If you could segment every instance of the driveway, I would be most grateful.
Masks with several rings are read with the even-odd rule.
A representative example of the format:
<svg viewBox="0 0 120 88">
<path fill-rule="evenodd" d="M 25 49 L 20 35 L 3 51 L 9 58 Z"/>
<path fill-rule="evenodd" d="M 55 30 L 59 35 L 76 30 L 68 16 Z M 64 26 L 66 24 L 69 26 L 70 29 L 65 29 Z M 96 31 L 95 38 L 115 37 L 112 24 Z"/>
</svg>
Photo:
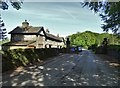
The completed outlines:
<svg viewBox="0 0 120 88">
<path fill-rule="evenodd" d="M 118 69 L 110 65 L 109 61 L 106 61 L 99 57 L 98 57 L 91 52 L 87 50 L 82 50 L 84 51 L 78 54 L 63 54 L 43 63 L 43 64 L 31 66 L 24 69 L 23 71 L 16 75 L 11 74 L 5 75 L 3 77 L 3 86 L 118 86 L 119 75 Z"/>
</svg>

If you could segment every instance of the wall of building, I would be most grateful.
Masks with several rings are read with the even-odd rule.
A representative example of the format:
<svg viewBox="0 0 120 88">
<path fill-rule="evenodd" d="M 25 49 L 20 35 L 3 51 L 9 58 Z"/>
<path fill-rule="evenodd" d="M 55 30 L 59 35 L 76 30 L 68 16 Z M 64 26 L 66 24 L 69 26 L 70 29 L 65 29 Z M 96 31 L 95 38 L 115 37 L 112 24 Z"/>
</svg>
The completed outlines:
<svg viewBox="0 0 120 88">
<path fill-rule="evenodd" d="M 30 40 L 35 41 L 36 39 L 36 35 L 24 35 L 16 34 L 12 34 L 11 39 L 12 37 L 12 41 L 32 41 Z"/>
<path fill-rule="evenodd" d="M 47 47 L 48 49 L 50 44 L 51 46 L 51 48 L 60 48 L 60 46 L 63 47 L 64 46 L 64 42 L 59 42 L 48 40 L 44 43 L 48 46 Z"/>
<path fill-rule="evenodd" d="M 15 49 L 20 49 L 18 48 L 25 49 L 29 47 L 25 46 L 2 46 L 2 50 Z"/>
<path fill-rule="evenodd" d="M 36 39 L 36 35 L 24 35 L 24 41 L 32 41 L 30 40 L 35 41 Z"/>
<path fill-rule="evenodd" d="M 34 35 L 12 35 L 11 38 L 12 36 L 12 41 L 37 41 L 35 43 L 29 44 L 35 46 L 37 48 L 45 48 L 45 46 L 46 44 L 48 49 L 50 44 L 51 46 L 51 48 L 57 48 L 61 46 L 62 48 L 64 45 L 64 43 L 63 42 L 59 42 L 48 40 L 45 41 L 45 36 L 36 35 L 38 36 Z"/>
<path fill-rule="evenodd" d="M 37 48 L 44 48 L 45 44 L 43 43 L 45 43 L 45 39 L 44 36 L 40 36 L 40 34 L 37 38 Z"/>
<path fill-rule="evenodd" d="M 12 34 L 11 37 L 11 41 L 23 41 L 24 39 L 24 35 L 20 35 Z"/>
<path fill-rule="evenodd" d="M 26 49 L 28 47 L 26 46 L 10 46 L 10 49 L 17 49 L 21 48 L 22 49 Z"/>
</svg>

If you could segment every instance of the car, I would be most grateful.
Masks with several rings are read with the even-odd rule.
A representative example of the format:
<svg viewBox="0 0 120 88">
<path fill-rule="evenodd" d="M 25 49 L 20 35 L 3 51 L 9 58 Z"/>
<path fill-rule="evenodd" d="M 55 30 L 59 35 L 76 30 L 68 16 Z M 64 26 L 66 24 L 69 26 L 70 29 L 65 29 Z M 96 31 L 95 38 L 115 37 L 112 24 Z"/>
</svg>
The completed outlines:
<svg viewBox="0 0 120 88">
<path fill-rule="evenodd" d="M 75 52 L 75 47 L 71 47 L 70 50 L 71 52 Z"/>
<path fill-rule="evenodd" d="M 78 47 L 71 47 L 70 50 L 72 53 L 82 52 L 82 47 L 80 46 L 76 46 Z"/>
<path fill-rule="evenodd" d="M 78 48 L 78 52 L 82 52 L 82 47 L 80 46 L 76 47 Z"/>
</svg>

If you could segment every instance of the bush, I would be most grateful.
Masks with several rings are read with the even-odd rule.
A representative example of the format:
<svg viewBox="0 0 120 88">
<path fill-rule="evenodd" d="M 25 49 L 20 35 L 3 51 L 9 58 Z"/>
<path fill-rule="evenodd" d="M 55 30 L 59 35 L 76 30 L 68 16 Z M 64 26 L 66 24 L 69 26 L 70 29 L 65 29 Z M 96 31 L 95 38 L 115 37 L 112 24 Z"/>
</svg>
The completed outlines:
<svg viewBox="0 0 120 88">
<path fill-rule="evenodd" d="M 107 47 L 107 51 L 104 50 L 104 47 L 100 46 L 96 48 L 95 53 L 98 54 L 106 54 L 113 57 L 119 61 L 120 57 L 120 45 L 108 45 Z M 103 52 L 108 52 L 106 53 Z"/>
<path fill-rule="evenodd" d="M 111 56 L 115 57 L 116 59 L 120 59 L 120 45 L 109 45 L 108 48 L 108 54 Z"/>
<path fill-rule="evenodd" d="M 20 66 L 27 66 L 29 64 L 33 64 L 31 63 L 37 62 L 41 60 L 44 60 L 50 57 L 57 56 L 59 54 L 58 49 L 50 49 L 46 48 L 48 49 L 18 49 L 3 51 L 0 52 L 2 55 L 2 68 L 3 68 L 2 70 L 3 72 L 14 69 Z"/>
<path fill-rule="evenodd" d="M 120 45 L 110 45 L 109 44 L 108 49 L 116 51 L 120 51 Z"/>
</svg>

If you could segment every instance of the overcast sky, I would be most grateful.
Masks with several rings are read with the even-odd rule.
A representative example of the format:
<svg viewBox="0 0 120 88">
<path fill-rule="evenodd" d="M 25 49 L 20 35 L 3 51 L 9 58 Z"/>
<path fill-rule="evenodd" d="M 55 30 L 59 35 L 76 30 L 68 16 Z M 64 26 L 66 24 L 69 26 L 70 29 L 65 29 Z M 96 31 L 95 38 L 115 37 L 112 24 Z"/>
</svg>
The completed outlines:
<svg viewBox="0 0 120 88">
<path fill-rule="evenodd" d="M 21 26 L 21 23 L 26 19 L 27 19 L 31 26 L 42 26 L 46 29 L 47 28 L 49 29 L 50 33 L 57 35 L 59 32 L 59 35 L 64 37 L 68 35 L 70 35 L 77 32 L 82 32 L 87 30 L 99 33 L 102 33 L 103 31 L 100 26 L 101 26 L 101 19 L 97 14 L 96 16 L 93 12 L 86 8 L 82 8 L 81 4 L 78 2 L 44 2 L 26 2 L 22 4 L 22 9 L 18 10 L 14 9 L 11 7 L 9 7 L 9 10 L 3 11 L 2 9 L 2 19 L 4 20 L 5 26 L 8 32 L 12 30 L 17 26 Z"/>
</svg>

